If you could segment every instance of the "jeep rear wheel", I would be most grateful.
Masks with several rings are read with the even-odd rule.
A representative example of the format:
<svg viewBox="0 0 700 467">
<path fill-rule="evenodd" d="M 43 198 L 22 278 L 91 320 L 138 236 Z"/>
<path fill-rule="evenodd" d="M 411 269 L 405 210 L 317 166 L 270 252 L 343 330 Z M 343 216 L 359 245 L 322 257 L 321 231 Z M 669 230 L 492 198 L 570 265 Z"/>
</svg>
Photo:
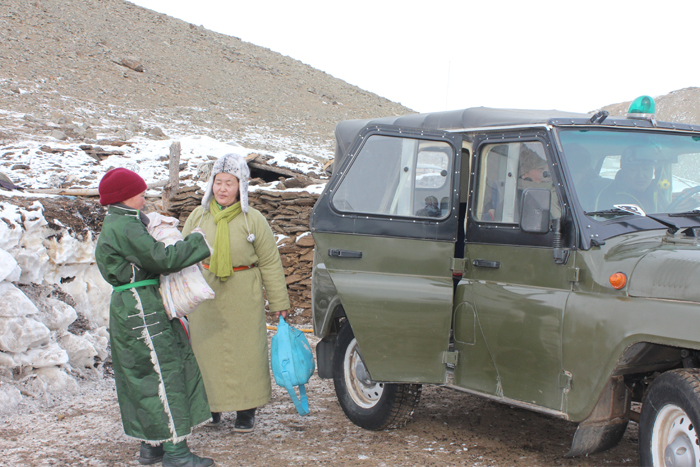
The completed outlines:
<svg viewBox="0 0 700 467">
<path fill-rule="evenodd" d="M 420 400 L 421 392 L 421 385 L 413 384 L 397 384 L 379 383 L 372 381 L 362 359 L 355 337 L 350 325 L 346 323 L 340 330 L 337 338 L 333 361 L 333 377 L 337 397 L 344 412 L 351 421 L 360 427 L 371 430 L 381 430 L 387 428 L 397 428 L 405 425 L 411 418 Z"/>
<path fill-rule="evenodd" d="M 640 465 L 657 467 L 668 466 L 682 467 L 699 465 L 700 459 L 700 441 L 698 437 L 698 427 L 700 427 L 700 374 L 698 370 L 687 370 L 669 371 L 656 379 L 645 396 L 642 407 L 639 432 L 639 443 Z"/>
</svg>

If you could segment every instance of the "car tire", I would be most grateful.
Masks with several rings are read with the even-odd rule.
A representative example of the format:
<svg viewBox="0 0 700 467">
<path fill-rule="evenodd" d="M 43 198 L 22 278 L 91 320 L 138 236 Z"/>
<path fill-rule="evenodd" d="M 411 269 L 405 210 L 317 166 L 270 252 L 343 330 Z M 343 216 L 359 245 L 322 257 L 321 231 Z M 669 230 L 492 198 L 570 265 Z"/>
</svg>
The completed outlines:
<svg viewBox="0 0 700 467">
<path fill-rule="evenodd" d="M 667 372 L 656 378 L 644 397 L 639 426 L 639 444 L 640 466 L 661 467 L 667 465 L 681 466 L 696 465 L 700 462 L 700 441 L 697 436 L 700 428 L 700 369 L 682 369 Z"/>
<path fill-rule="evenodd" d="M 415 409 L 420 400 L 422 387 L 418 384 L 401 384 L 377 383 L 369 379 L 369 375 L 360 354 L 356 339 L 350 326 L 347 322 L 340 329 L 336 343 L 333 360 L 333 377 L 337 398 L 345 414 L 354 424 L 369 430 L 380 430 L 388 428 L 398 428 L 403 426 L 411 419 Z"/>
</svg>

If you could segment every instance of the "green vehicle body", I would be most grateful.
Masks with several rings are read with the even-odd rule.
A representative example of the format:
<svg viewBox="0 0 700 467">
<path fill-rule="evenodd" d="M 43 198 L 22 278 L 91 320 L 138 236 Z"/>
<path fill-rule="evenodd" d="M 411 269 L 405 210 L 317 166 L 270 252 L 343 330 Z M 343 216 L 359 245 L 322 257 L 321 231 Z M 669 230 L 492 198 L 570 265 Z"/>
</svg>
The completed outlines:
<svg viewBox="0 0 700 467">
<path fill-rule="evenodd" d="M 312 213 L 311 226 L 316 245 L 312 290 L 314 334 L 322 339 L 317 349 L 320 377 L 332 377 L 333 344 L 341 325 L 350 324 L 372 382 L 438 384 L 580 423 L 570 455 L 581 455 L 611 447 L 619 440 L 631 416 L 630 402 L 640 401 L 652 379 L 668 370 L 698 366 L 700 345 L 700 245 L 696 236 L 700 218 L 686 212 L 700 205 L 693 196 L 673 206 L 683 188 L 700 184 L 700 164 L 692 174 L 695 143 L 700 162 L 700 127 L 634 119 L 539 111 L 512 111 L 483 108 L 362 121 L 341 122 L 336 130 L 337 146 L 333 175 Z M 608 187 L 614 179 L 604 177 L 608 165 L 639 163 L 623 145 L 639 149 L 642 140 L 654 149 L 654 193 L 668 202 L 678 216 L 657 209 L 642 217 L 626 212 L 591 214 L 594 201 L 584 201 L 584 187 L 573 154 L 583 144 L 596 161 L 595 180 Z M 361 196 L 375 184 L 393 185 L 393 176 L 370 142 L 380 148 L 382 140 L 402 145 L 401 166 L 411 177 L 415 194 L 422 176 L 434 181 L 425 183 L 444 196 L 438 217 L 395 214 L 402 202 L 387 202 L 384 210 Z M 545 199 L 546 229 L 530 228 L 523 188 L 518 188 L 526 146 L 546 157 L 552 187 L 531 190 Z M 518 195 L 510 201 L 487 183 L 498 159 L 502 185 Z M 495 200 L 522 206 L 512 209 L 518 219 L 489 219 L 500 209 L 510 212 L 510 206 L 487 210 Z M 611 285 L 611 275 L 622 272 L 627 282 L 618 290 Z M 421 150 L 432 161 L 440 161 L 437 168 L 421 162 Z M 389 171 L 383 176 L 367 169 L 370 158 L 376 159 L 376 172 Z M 541 224 L 539 203 L 533 224 Z M 397 194 L 402 182 L 401 173 L 396 178 Z M 517 150 L 521 166 L 512 165 Z M 353 201 L 370 207 L 352 208 Z"/>
</svg>

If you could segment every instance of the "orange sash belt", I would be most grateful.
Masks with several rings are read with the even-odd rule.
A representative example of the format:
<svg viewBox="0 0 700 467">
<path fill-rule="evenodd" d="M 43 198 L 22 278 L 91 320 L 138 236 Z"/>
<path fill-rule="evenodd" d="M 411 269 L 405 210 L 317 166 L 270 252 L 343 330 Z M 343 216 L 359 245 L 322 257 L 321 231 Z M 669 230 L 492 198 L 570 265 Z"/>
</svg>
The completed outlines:
<svg viewBox="0 0 700 467">
<path fill-rule="evenodd" d="M 255 264 L 251 264 L 251 265 L 244 266 L 234 267 L 232 269 L 234 272 L 239 271 L 250 269 L 255 267 Z M 207 264 L 202 264 L 203 267 L 208 270 L 209 269 L 209 265 Z"/>
</svg>

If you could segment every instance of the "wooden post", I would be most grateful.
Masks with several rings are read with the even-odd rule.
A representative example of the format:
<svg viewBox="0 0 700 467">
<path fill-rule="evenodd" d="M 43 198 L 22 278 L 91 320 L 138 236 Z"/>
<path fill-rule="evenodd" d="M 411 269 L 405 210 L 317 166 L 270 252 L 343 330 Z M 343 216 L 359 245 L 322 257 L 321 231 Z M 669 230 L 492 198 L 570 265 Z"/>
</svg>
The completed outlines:
<svg viewBox="0 0 700 467">
<path fill-rule="evenodd" d="M 179 185 L 179 169 L 181 149 L 181 145 L 179 141 L 171 143 L 169 159 L 169 183 L 164 187 L 162 197 L 163 211 L 168 212 L 170 211 L 171 204 L 171 200 L 177 193 Z"/>
</svg>

